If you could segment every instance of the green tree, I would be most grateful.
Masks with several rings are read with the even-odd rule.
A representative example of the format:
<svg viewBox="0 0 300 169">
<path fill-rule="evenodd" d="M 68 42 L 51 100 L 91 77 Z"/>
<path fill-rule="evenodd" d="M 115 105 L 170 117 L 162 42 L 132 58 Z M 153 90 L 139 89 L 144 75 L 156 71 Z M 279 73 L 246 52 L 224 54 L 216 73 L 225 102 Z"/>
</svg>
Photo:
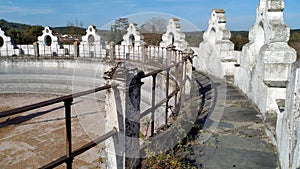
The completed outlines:
<svg viewBox="0 0 300 169">
<path fill-rule="evenodd" d="M 22 42 L 22 38 L 23 34 L 22 32 L 12 28 L 9 28 L 6 32 L 7 36 L 11 37 L 12 42 L 15 44 L 21 44 Z"/>
<path fill-rule="evenodd" d="M 127 29 L 129 26 L 128 18 L 119 18 L 117 19 L 116 19 L 114 24 L 112 25 L 111 26 L 109 41 L 113 41 L 117 44 L 120 44 L 123 39 L 123 35 L 126 33 Z"/>
<path fill-rule="evenodd" d="M 117 20 L 116 18 L 115 25 L 115 29 L 118 30 L 122 30 L 120 31 L 125 32 L 129 26 L 128 18 L 118 18 Z"/>
<path fill-rule="evenodd" d="M 140 29 L 141 33 L 156 33 L 161 34 L 165 32 L 166 30 L 167 24 L 167 20 L 164 19 L 159 17 L 154 17 L 149 19 L 142 25 L 141 25 Z"/>
<path fill-rule="evenodd" d="M 41 36 L 42 34 L 42 32 L 44 28 L 41 26 L 27 26 L 23 34 L 23 36 L 22 43 L 25 44 L 31 44 L 36 41 L 37 41 L 38 36 Z"/>
</svg>

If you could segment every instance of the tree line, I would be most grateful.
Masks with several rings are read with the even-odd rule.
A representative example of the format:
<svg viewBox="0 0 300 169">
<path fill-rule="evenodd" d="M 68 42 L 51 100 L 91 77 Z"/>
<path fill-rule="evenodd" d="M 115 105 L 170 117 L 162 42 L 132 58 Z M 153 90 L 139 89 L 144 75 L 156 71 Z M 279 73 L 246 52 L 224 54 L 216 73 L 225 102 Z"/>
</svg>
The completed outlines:
<svg viewBox="0 0 300 169">
<path fill-rule="evenodd" d="M 13 43 L 18 44 L 31 44 L 37 41 L 37 37 L 42 35 L 42 30 L 43 32 L 44 27 L 40 26 L 26 26 L 24 30 L 14 29 L 16 28 L 10 27 L 4 27 L 0 25 L 1 29 L 5 32 L 6 36 L 12 37 L 11 38 Z"/>
<path fill-rule="evenodd" d="M 40 25 L 29 25 L 17 23 L 8 22 L 2 19 L 1 21 L 0 19 L 0 27 L 5 33 L 5 35 L 11 37 L 13 43 L 16 44 L 32 44 L 37 41 L 38 37 L 42 35 L 42 31 L 44 30 L 44 27 Z M 77 19 L 74 25 L 73 23 L 69 22 L 66 27 L 63 27 L 51 28 L 54 32 L 62 34 L 77 35 L 81 36 L 85 34 L 85 29 L 79 26 L 83 26 L 82 22 L 78 23 Z"/>
</svg>

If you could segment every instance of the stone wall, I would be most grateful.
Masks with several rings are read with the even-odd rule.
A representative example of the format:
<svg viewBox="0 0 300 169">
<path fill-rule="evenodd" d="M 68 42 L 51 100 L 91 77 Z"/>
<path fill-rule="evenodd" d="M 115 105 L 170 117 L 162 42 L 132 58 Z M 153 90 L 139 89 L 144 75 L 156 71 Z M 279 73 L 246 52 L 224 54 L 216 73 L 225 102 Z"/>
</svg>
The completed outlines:
<svg viewBox="0 0 300 169">
<path fill-rule="evenodd" d="M 37 48 L 38 50 L 37 44 L 34 44 L 30 45 L 17 45 L 18 50 L 19 48 L 19 54 L 17 55 L 26 55 L 37 56 L 38 53 Z"/>
<path fill-rule="evenodd" d="M 204 41 L 199 44 L 199 48 L 193 48 L 197 55 L 194 59 L 194 67 L 199 70 L 226 80 L 241 89 L 253 102 L 262 113 L 266 126 L 266 131 L 276 146 L 277 146 L 281 168 L 300 168 L 300 146 L 299 142 L 300 136 L 299 102 L 299 62 L 295 64 L 296 58 L 296 51 L 288 45 L 290 34 L 290 29 L 283 21 L 284 0 L 261 0 L 256 10 L 256 20 L 249 32 L 249 43 L 244 46 L 241 52 L 234 50 L 234 45 L 230 40 L 231 34 L 226 25 L 225 11 L 221 9 L 212 10 L 208 28 L 203 35 Z M 171 53 L 175 48 L 183 51 L 190 47 L 185 40 L 185 34 L 181 32 L 181 28 L 178 19 L 171 18 L 167 27 L 167 31 L 163 36 L 159 47 L 143 47 L 143 38 L 136 29 L 136 25 L 130 24 L 126 35 L 124 35 L 122 45 L 105 45 L 98 34 L 95 27 L 91 25 L 86 31 L 86 35 L 82 37 L 82 41 L 79 47 L 75 44 L 62 46 L 57 37 L 53 35 L 49 27 L 45 27 L 42 36 L 38 37 L 38 43 L 31 45 L 17 45 L 17 50 L 9 39 L 0 28 L 0 56 L 9 56 L 25 54 L 39 56 L 61 56 L 72 55 L 82 57 L 105 57 L 109 54 L 112 59 L 121 59 L 141 62 L 145 64 L 159 66 L 159 64 L 167 66 L 177 62 L 181 59 L 180 52 Z M 23 91 L 19 89 L 34 91 L 50 87 L 52 92 L 58 89 L 70 92 L 70 88 L 63 88 L 73 82 L 68 80 L 75 74 L 79 77 L 74 83 L 80 87 L 74 89 L 80 91 L 82 86 L 89 88 L 96 87 L 89 85 L 96 82 L 90 80 L 96 77 L 97 70 L 89 74 L 91 69 L 96 68 L 88 64 L 79 64 L 74 73 L 75 62 L 63 61 L 28 61 L 16 62 L 12 60 L 1 60 L 0 65 L 0 72 L 11 73 L 7 75 L 1 75 L 2 92 Z M 44 83 L 37 82 L 37 76 L 43 79 Z M 20 72 L 27 72 L 26 76 L 19 76 Z M 51 73 L 50 66 L 54 66 L 55 71 Z"/>
<path fill-rule="evenodd" d="M 291 77 L 289 80 L 287 87 L 287 91 L 285 104 L 285 108 L 284 112 L 283 112 L 278 115 L 276 135 L 277 135 L 277 144 L 282 168 L 291 168 L 295 169 L 300 167 L 300 113 L 299 115 L 300 109 L 300 63 L 298 60 L 292 67 Z"/>
<path fill-rule="evenodd" d="M 277 147 L 281 168 L 298 168 L 300 163 L 299 160 L 300 153 L 299 142 L 299 135 L 300 129 L 299 124 L 299 102 L 298 95 L 299 85 L 298 79 L 299 63 L 291 67 L 296 60 L 296 51 L 288 45 L 290 34 L 290 29 L 284 22 L 283 16 L 284 4 L 284 0 L 260 0 L 259 4 L 256 10 L 256 20 L 249 32 L 249 43 L 243 46 L 242 52 L 234 51 L 234 47 L 232 42 L 230 42 L 230 31 L 226 29 L 226 19 L 224 15 L 224 10 L 216 9 L 212 10 L 211 17 L 209 21 L 209 28 L 203 35 L 204 40 L 196 51 L 198 56 L 194 60 L 194 67 L 197 69 L 230 81 L 244 92 L 255 104 L 262 114 L 266 125 L 266 132 Z M 285 111 L 282 110 L 285 105 Z"/>
<path fill-rule="evenodd" d="M 60 59 L 56 60 L 54 59 L 50 60 L 23 59 L 18 59 L 12 60 L 8 59 L 0 60 L 0 82 L 1 84 L 0 89 L 0 93 L 38 93 L 53 94 L 64 95 L 91 89 L 104 85 L 103 73 L 110 67 L 106 63 L 99 64 L 99 61 L 83 59 L 73 60 L 64 60 Z"/>
</svg>

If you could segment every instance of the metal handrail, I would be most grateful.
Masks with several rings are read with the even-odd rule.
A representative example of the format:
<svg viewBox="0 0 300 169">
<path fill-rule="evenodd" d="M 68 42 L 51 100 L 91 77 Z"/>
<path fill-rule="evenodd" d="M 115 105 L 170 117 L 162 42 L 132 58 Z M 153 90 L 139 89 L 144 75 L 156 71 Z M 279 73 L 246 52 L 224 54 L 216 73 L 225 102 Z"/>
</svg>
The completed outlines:
<svg viewBox="0 0 300 169">
<path fill-rule="evenodd" d="M 36 109 L 43 107 L 61 102 L 63 102 L 67 100 L 76 98 L 82 96 L 97 92 L 111 88 L 111 85 L 106 85 L 97 88 L 81 92 L 60 97 L 48 100 L 33 104 L 17 108 L 1 112 L 0 113 L 0 118 L 18 114 L 24 112 Z"/>
<path fill-rule="evenodd" d="M 69 157 L 65 155 L 50 163 L 40 168 L 43 169 L 48 169 L 56 167 L 66 162 L 68 162 L 68 160 L 72 159 L 88 150 L 94 147 L 98 144 L 113 136 L 117 134 L 117 130 L 115 127 L 114 129 L 108 132 L 94 140 L 75 150 L 72 153 Z"/>
</svg>

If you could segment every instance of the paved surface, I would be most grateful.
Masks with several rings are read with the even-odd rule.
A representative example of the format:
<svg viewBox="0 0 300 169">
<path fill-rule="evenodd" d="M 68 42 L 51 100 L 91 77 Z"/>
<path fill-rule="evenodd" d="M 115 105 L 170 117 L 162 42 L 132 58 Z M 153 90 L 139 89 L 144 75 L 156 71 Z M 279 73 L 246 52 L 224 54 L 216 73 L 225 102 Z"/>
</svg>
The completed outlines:
<svg viewBox="0 0 300 169">
<path fill-rule="evenodd" d="M 273 169 L 277 167 L 277 156 L 275 148 L 272 145 L 264 132 L 264 126 L 261 115 L 248 99 L 238 90 L 215 78 L 211 77 L 209 78 L 198 72 L 194 72 L 194 86 L 195 84 L 194 90 L 198 90 L 203 95 L 201 98 L 201 103 L 203 106 L 203 110 L 201 111 L 202 117 L 206 115 L 206 120 L 198 120 L 197 124 L 203 129 L 197 132 L 189 139 L 188 146 L 186 153 L 187 160 L 192 164 L 198 168 L 219 169 L 239 168 L 240 169 L 266 169 L 268 168 Z"/>
</svg>

